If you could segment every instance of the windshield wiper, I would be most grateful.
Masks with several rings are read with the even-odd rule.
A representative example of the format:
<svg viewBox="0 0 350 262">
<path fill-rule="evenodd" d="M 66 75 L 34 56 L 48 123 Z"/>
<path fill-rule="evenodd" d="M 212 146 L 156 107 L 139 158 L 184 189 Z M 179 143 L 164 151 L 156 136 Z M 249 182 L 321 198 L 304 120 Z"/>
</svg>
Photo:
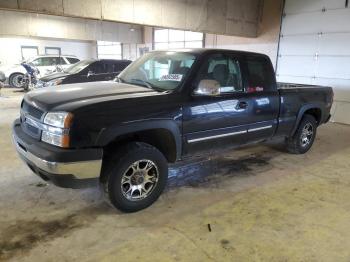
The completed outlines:
<svg viewBox="0 0 350 262">
<path fill-rule="evenodd" d="M 130 81 L 135 82 L 141 83 L 142 85 L 150 89 L 154 89 L 152 85 L 148 82 L 144 80 L 140 79 L 130 79 Z"/>
</svg>

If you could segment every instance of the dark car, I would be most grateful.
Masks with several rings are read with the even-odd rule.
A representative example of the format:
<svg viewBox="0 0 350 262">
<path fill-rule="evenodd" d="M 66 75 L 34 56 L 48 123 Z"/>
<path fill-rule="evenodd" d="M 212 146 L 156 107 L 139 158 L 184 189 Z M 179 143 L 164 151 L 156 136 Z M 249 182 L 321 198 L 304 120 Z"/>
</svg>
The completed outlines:
<svg viewBox="0 0 350 262">
<path fill-rule="evenodd" d="M 168 164 L 207 152 L 219 152 L 228 147 L 237 147 L 276 138 L 285 138 L 286 146 L 289 152 L 296 154 L 306 153 L 311 147 L 315 139 L 318 126 L 328 121 L 333 100 L 333 88 L 327 87 L 277 83 L 272 63 L 267 56 L 261 54 L 224 50 L 190 49 L 178 51 L 160 51 L 147 53 L 118 75 L 118 83 L 113 81 L 70 85 L 55 90 L 36 90 L 25 95 L 21 107 L 21 116 L 15 122 L 13 128 L 14 141 L 19 154 L 33 172 L 59 186 L 77 188 L 93 183 L 100 183 L 106 195 L 114 206 L 124 211 L 130 212 L 142 209 L 152 204 L 160 195 L 166 184 L 168 176 Z"/>
<path fill-rule="evenodd" d="M 73 65 L 67 69 L 62 72 L 54 73 L 41 78 L 38 82 L 37 88 L 50 86 L 66 84 L 87 82 L 104 81 L 112 80 L 132 62 L 129 60 L 123 60 L 101 59 L 91 59 L 87 60 L 83 60 Z"/>
</svg>

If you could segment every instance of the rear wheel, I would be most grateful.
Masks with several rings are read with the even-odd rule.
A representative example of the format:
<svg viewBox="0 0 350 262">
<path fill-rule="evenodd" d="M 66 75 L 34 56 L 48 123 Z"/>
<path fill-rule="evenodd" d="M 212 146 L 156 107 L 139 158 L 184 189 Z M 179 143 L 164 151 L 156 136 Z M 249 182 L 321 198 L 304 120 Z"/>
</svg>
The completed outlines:
<svg viewBox="0 0 350 262">
<path fill-rule="evenodd" d="M 293 137 L 289 138 L 287 141 L 287 149 L 290 153 L 297 154 L 303 154 L 307 152 L 312 146 L 316 136 L 317 127 L 317 123 L 314 117 L 310 115 L 304 115 L 300 123 L 298 128 Z"/>
<path fill-rule="evenodd" d="M 104 177 L 103 186 L 106 195 L 113 206 L 125 212 L 134 212 L 146 208 L 156 201 L 164 189 L 167 181 L 168 173 L 168 168 L 167 161 L 163 154 L 153 146 L 143 143 L 131 143 L 116 153 L 115 157 L 109 160 L 108 167 L 102 177 Z"/>
<path fill-rule="evenodd" d="M 9 84 L 11 87 L 18 88 L 22 88 L 24 85 L 24 83 L 23 78 L 25 76 L 21 73 L 16 73 L 12 74 L 9 78 Z"/>
</svg>

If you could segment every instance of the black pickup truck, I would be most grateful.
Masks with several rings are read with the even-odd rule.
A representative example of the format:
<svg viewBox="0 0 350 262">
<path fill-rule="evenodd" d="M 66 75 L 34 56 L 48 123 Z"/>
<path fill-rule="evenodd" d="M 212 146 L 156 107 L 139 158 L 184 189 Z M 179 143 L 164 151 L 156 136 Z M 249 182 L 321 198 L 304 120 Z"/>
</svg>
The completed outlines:
<svg viewBox="0 0 350 262">
<path fill-rule="evenodd" d="M 157 51 L 146 54 L 132 64 L 120 74 L 115 82 L 100 82 L 66 85 L 59 89 L 45 89 L 32 91 L 26 94 L 22 102 L 20 118 L 15 121 L 13 127 L 13 136 L 17 151 L 32 171 L 45 180 L 49 180 L 58 186 L 76 188 L 99 183 L 113 205 L 123 211 L 132 212 L 145 208 L 153 203 L 160 195 L 166 184 L 168 176 L 168 164 L 206 151 L 221 150 L 228 147 L 238 147 L 249 143 L 268 140 L 274 137 L 285 137 L 287 151 L 299 154 L 307 152 L 313 144 L 318 126 L 328 121 L 333 100 L 333 90 L 329 87 L 307 86 L 276 83 L 273 67 L 268 57 L 262 54 L 225 50 L 203 49 L 191 49 L 174 51 Z"/>
</svg>

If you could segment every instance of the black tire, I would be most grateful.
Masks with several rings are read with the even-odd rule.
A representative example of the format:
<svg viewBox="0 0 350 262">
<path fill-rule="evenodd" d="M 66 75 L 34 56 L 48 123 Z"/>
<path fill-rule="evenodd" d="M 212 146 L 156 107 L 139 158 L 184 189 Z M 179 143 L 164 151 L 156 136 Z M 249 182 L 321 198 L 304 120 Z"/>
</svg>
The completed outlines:
<svg viewBox="0 0 350 262">
<path fill-rule="evenodd" d="M 9 83 L 10 87 L 17 88 L 22 88 L 23 86 L 23 84 L 20 85 L 17 80 L 18 80 L 18 77 L 22 76 L 23 79 L 24 75 L 25 74 L 19 73 L 15 73 L 11 75 L 10 75 L 9 79 Z"/>
<path fill-rule="evenodd" d="M 168 164 L 166 159 L 162 153 L 154 147 L 148 144 L 137 142 L 131 143 L 122 148 L 112 157 L 105 164 L 108 166 L 102 170 L 102 185 L 105 195 L 113 206 L 124 212 L 135 212 L 143 209 L 154 203 L 160 196 L 166 185 L 168 177 Z M 125 191 L 128 191 L 128 183 L 131 189 L 132 184 L 131 181 L 135 176 L 139 179 L 145 181 L 145 176 L 137 175 L 137 171 L 132 175 L 128 176 L 130 181 L 125 184 L 122 184 L 122 180 L 130 169 L 133 173 L 132 165 L 137 162 L 143 165 L 143 161 L 149 161 L 156 166 L 146 172 L 153 172 L 155 175 L 158 171 L 157 178 L 157 182 L 153 185 L 153 189 L 144 198 L 135 200 L 131 197 L 137 197 L 137 194 L 141 195 L 139 191 L 133 191 L 137 193 L 128 198 Z M 148 182 L 145 186 L 149 186 Z"/>
<path fill-rule="evenodd" d="M 303 154 L 307 152 L 312 146 L 316 136 L 317 130 L 317 123 L 315 118 L 311 115 L 305 114 L 299 124 L 298 128 L 293 136 L 287 139 L 287 148 L 288 152 L 295 154 Z M 307 135 L 307 142 L 305 138 L 306 134 L 302 132 L 306 129 L 311 130 L 312 128 L 312 135 Z"/>
</svg>

